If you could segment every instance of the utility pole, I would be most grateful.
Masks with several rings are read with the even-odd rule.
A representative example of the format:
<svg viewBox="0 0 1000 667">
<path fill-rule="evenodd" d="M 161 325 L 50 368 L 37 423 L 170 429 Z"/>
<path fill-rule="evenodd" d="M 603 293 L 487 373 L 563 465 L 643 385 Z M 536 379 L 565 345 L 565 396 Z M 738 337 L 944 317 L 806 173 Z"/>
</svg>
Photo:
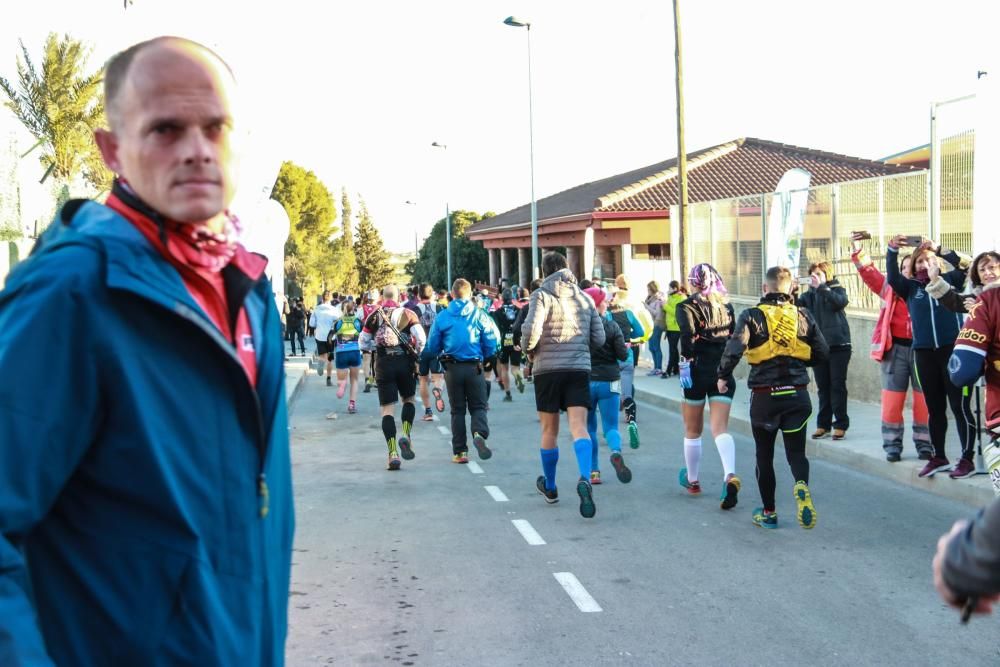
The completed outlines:
<svg viewBox="0 0 1000 667">
<path fill-rule="evenodd" d="M 678 153 L 677 162 L 680 200 L 678 206 L 679 214 L 677 222 L 678 226 L 678 248 L 676 253 L 682 285 L 687 275 L 687 263 L 685 231 L 685 223 L 687 215 L 688 195 L 687 168 L 685 141 L 683 89 L 682 80 L 682 47 L 679 4 L 679 0 L 673 0 L 675 44 L 675 74 L 677 121 L 677 135 Z"/>
</svg>

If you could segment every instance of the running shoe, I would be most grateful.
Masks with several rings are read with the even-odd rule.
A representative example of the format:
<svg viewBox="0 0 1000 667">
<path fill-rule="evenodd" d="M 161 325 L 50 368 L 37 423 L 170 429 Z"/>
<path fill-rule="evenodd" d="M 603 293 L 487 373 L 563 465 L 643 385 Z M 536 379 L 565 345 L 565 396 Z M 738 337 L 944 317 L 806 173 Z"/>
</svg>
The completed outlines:
<svg viewBox="0 0 1000 667">
<path fill-rule="evenodd" d="M 886 461 L 893 463 L 901 461 L 901 453 L 899 452 L 892 451 L 886 453 Z"/>
<path fill-rule="evenodd" d="M 950 479 L 963 479 L 971 477 L 976 474 L 975 466 L 972 461 L 962 457 L 949 474 Z"/>
<path fill-rule="evenodd" d="M 346 391 L 347 383 L 347 379 L 338 382 L 337 395 L 336 393 L 338 399 L 342 399 Z M 328 376 L 328 385 L 330 379 Z"/>
<path fill-rule="evenodd" d="M 458 464 L 467 464 L 469 461 L 467 452 L 463 452 L 457 453 L 453 455 L 452 462 Z"/>
<path fill-rule="evenodd" d="M 491 458 L 492 452 L 488 446 L 487 446 L 485 437 L 478 433 L 473 433 L 473 443 L 481 460 L 487 460 Z"/>
<path fill-rule="evenodd" d="M 357 412 L 356 408 L 356 404 L 354 400 L 350 400 L 348 406 L 348 413 L 350 414 L 354 414 Z"/>
<path fill-rule="evenodd" d="M 726 477 L 720 501 L 720 505 L 721 509 L 726 510 L 731 509 L 737 505 L 738 499 L 738 494 L 741 488 L 741 480 L 736 474 L 730 474 Z"/>
<path fill-rule="evenodd" d="M 363 391 L 363 393 L 367 394 L 371 392 L 372 384 L 369 379 L 366 379 L 365 385 Z"/>
<path fill-rule="evenodd" d="M 659 376 L 663 374 L 662 373 L 659 369 L 652 369 L 646 373 L 646 376 L 651 377 Z"/>
<path fill-rule="evenodd" d="M 805 529 L 810 529 L 814 527 L 818 517 L 812 502 L 810 492 L 806 483 L 802 481 L 799 481 L 794 484 L 793 490 L 797 506 L 797 518 L 801 527 Z"/>
<path fill-rule="evenodd" d="M 512 402 L 512 398 L 511 393 L 507 392 L 502 400 L 502 402 Z"/>
<path fill-rule="evenodd" d="M 440 388 L 434 387 L 432 391 L 435 401 L 435 407 L 438 412 L 443 412 L 445 408 L 445 404 L 443 399 L 442 392 Z"/>
<path fill-rule="evenodd" d="M 536 489 L 544 498 L 546 503 L 553 504 L 558 502 L 558 492 L 556 488 L 550 490 L 545 487 L 545 475 L 540 475 L 536 480 Z"/>
<path fill-rule="evenodd" d="M 923 469 L 918 474 L 919 477 L 930 477 L 938 472 L 946 469 L 950 466 L 950 462 L 944 457 L 934 456 L 929 459 Z"/>
<path fill-rule="evenodd" d="M 579 508 L 581 516 L 585 518 L 593 518 L 596 513 L 596 507 L 593 500 L 592 493 L 592 488 L 589 482 L 585 479 L 581 477 L 578 481 L 577 486 L 577 492 L 580 499 L 580 506 Z"/>
<path fill-rule="evenodd" d="M 591 471 L 590 478 L 591 486 L 595 485 L 599 485 L 602 483 L 601 478 L 601 474 L 599 470 Z"/>
<path fill-rule="evenodd" d="M 332 380 L 331 376 L 326 376 L 326 386 L 332 386 Z M 343 397 L 342 396 L 342 392 L 338 397 L 339 398 Z M 322 376 L 322 371 L 321 374 Z"/>
<path fill-rule="evenodd" d="M 763 528 L 774 529 L 778 527 L 778 521 L 776 511 L 767 512 L 761 507 L 753 509 L 752 520 L 755 525 Z"/>
<path fill-rule="evenodd" d="M 833 428 L 832 440 L 843 440 L 846 435 L 846 431 L 847 430 L 843 429 Z"/>
<path fill-rule="evenodd" d="M 815 432 L 811 435 L 812 439 L 821 439 L 826 438 L 829 434 L 829 430 L 822 428 L 817 428 Z"/>
<path fill-rule="evenodd" d="M 406 436 L 402 436 L 398 442 L 399 449 L 403 459 L 407 460 L 411 460 L 415 458 L 415 453 L 414 453 L 411 445 L 410 438 Z"/>
<path fill-rule="evenodd" d="M 426 422 L 433 421 L 434 419 L 432 412 L 430 408 L 426 408 L 424 413 L 421 419 Z"/>
<path fill-rule="evenodd" d="M 401 461 L 399 457 L 391 453 L 390 452 L 388 459 L 387 469 L 391 471 L 396 471 L 400 470 L 401 466 Z"/>
<path fill-rule="evenodd" d="M 680 469 L 679 476 L 679 482 L 682 487 L 686 488 L 690 495 L 699 495 L 701 492 L 700 482 L 696 481 L 689 481 L 688 476 L 687 467 Z"/>
<path fill-rule="evenodd" d="M 516 386 L 519 392 L 523 394 L 525 389 L 525 383 L 523 377 L 517 373 L 514 377 Z"/>
<path fill-rule="evenodd" d="M 640 445 L 639 431 L 637 424 L 634 420 L 630 420 L 628 424 L 629 445 L 633 449 L 638 449 Z"/>
<path fill-rule="evenodd" d="M 632 474 L 629 468 L 625 464 L 622 454 L 619 452 L 613 452 L 610 457 L 610 461 L 615 471 L 617 478 L 621 483 L 626 484 L 632 480 Z"/>
</svg>

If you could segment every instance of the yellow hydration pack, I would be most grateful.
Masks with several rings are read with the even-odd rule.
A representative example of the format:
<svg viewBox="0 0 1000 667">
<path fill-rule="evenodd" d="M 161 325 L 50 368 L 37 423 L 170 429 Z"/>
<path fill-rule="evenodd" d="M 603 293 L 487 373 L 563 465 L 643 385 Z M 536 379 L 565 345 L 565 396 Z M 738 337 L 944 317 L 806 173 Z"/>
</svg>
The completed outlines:
<svg viewBox="0 0 1000 667">
<path fill-rule="evenodd" d="M 779 305 L 763 304 L 756 306 L 764 315 L 767 323 L 768 341 L 757 347 L 747 350 L 746 356 L 748 361 L 751 365 L 756 365 L 778 357 L 790 357 L 808 362 L 811 358 L 811 349 L 809 345 L 798 337 L 799 327 L 799 314 L 798 309 L 793 303 L 784 303 Z"/>
</svg>

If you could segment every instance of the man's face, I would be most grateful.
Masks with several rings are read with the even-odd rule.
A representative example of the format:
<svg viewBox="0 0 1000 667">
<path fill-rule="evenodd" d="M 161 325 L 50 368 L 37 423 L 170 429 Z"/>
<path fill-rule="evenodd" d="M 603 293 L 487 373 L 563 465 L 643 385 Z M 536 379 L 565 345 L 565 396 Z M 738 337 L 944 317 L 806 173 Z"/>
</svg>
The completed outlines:
<svg viewBox="0 0 1000 667">
<path fill-rule="evenodd" d="M 108 167 L 124 178 L 140 198 L 166 217 L 180 222 L 201 223 L 213 219 L 227 208 L 233 197 L 236 185 L 235 160 L 231 144 L 233 117 L 231 106 L 232 79 L 222 64 L 210 55 L 194 47 L 176 43 L 150 45 L 135 57 L 109 114 L 113 119 L 111 132 L 98 132 L 97 140 Z"/>
</svg>

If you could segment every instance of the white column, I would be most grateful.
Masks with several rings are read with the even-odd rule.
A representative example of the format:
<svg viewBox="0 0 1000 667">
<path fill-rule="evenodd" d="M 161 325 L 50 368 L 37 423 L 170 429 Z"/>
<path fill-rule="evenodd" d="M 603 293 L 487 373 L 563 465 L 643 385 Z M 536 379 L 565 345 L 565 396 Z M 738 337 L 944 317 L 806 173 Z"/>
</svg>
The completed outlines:
<svg viewBox="0 0 1000 667">
<path fill-rule="evenodd" d="M 567 246 L 567 262 L 569 270 L 579 279 L 582 279 L 586 277 L 581 275 L 580 248 L 576 246 Z"/>
<path fill-rule="evenodd" d="M 518 264 L 519 284 L 523 286 L 528 286 L 531 281 L 531 253 L 530 248 L 518 248 Z"/>
<path fill-rule="evenodd" d="M 513 278 L 512 274 L 511 259 L 511 249 L 504 248 L 500 250 L 500 278 L 503 279 L 507 278 L 508 279 Z"/>
<path fill-rule="evenodd" d="M 488 249 L 489 266 L 490 286 L 496 286 L 499 282 L 498 274 L 499 266 L 499 249 L 493 249 Z"/>
<path fill-rule="evenodd" d="M 585 234 L 583 252 L 583 278 L 591 278 L 594 274 L 595 247 L 594 240 L 594 231 L 592 227 L 586 227 Z"/>
</svg>

